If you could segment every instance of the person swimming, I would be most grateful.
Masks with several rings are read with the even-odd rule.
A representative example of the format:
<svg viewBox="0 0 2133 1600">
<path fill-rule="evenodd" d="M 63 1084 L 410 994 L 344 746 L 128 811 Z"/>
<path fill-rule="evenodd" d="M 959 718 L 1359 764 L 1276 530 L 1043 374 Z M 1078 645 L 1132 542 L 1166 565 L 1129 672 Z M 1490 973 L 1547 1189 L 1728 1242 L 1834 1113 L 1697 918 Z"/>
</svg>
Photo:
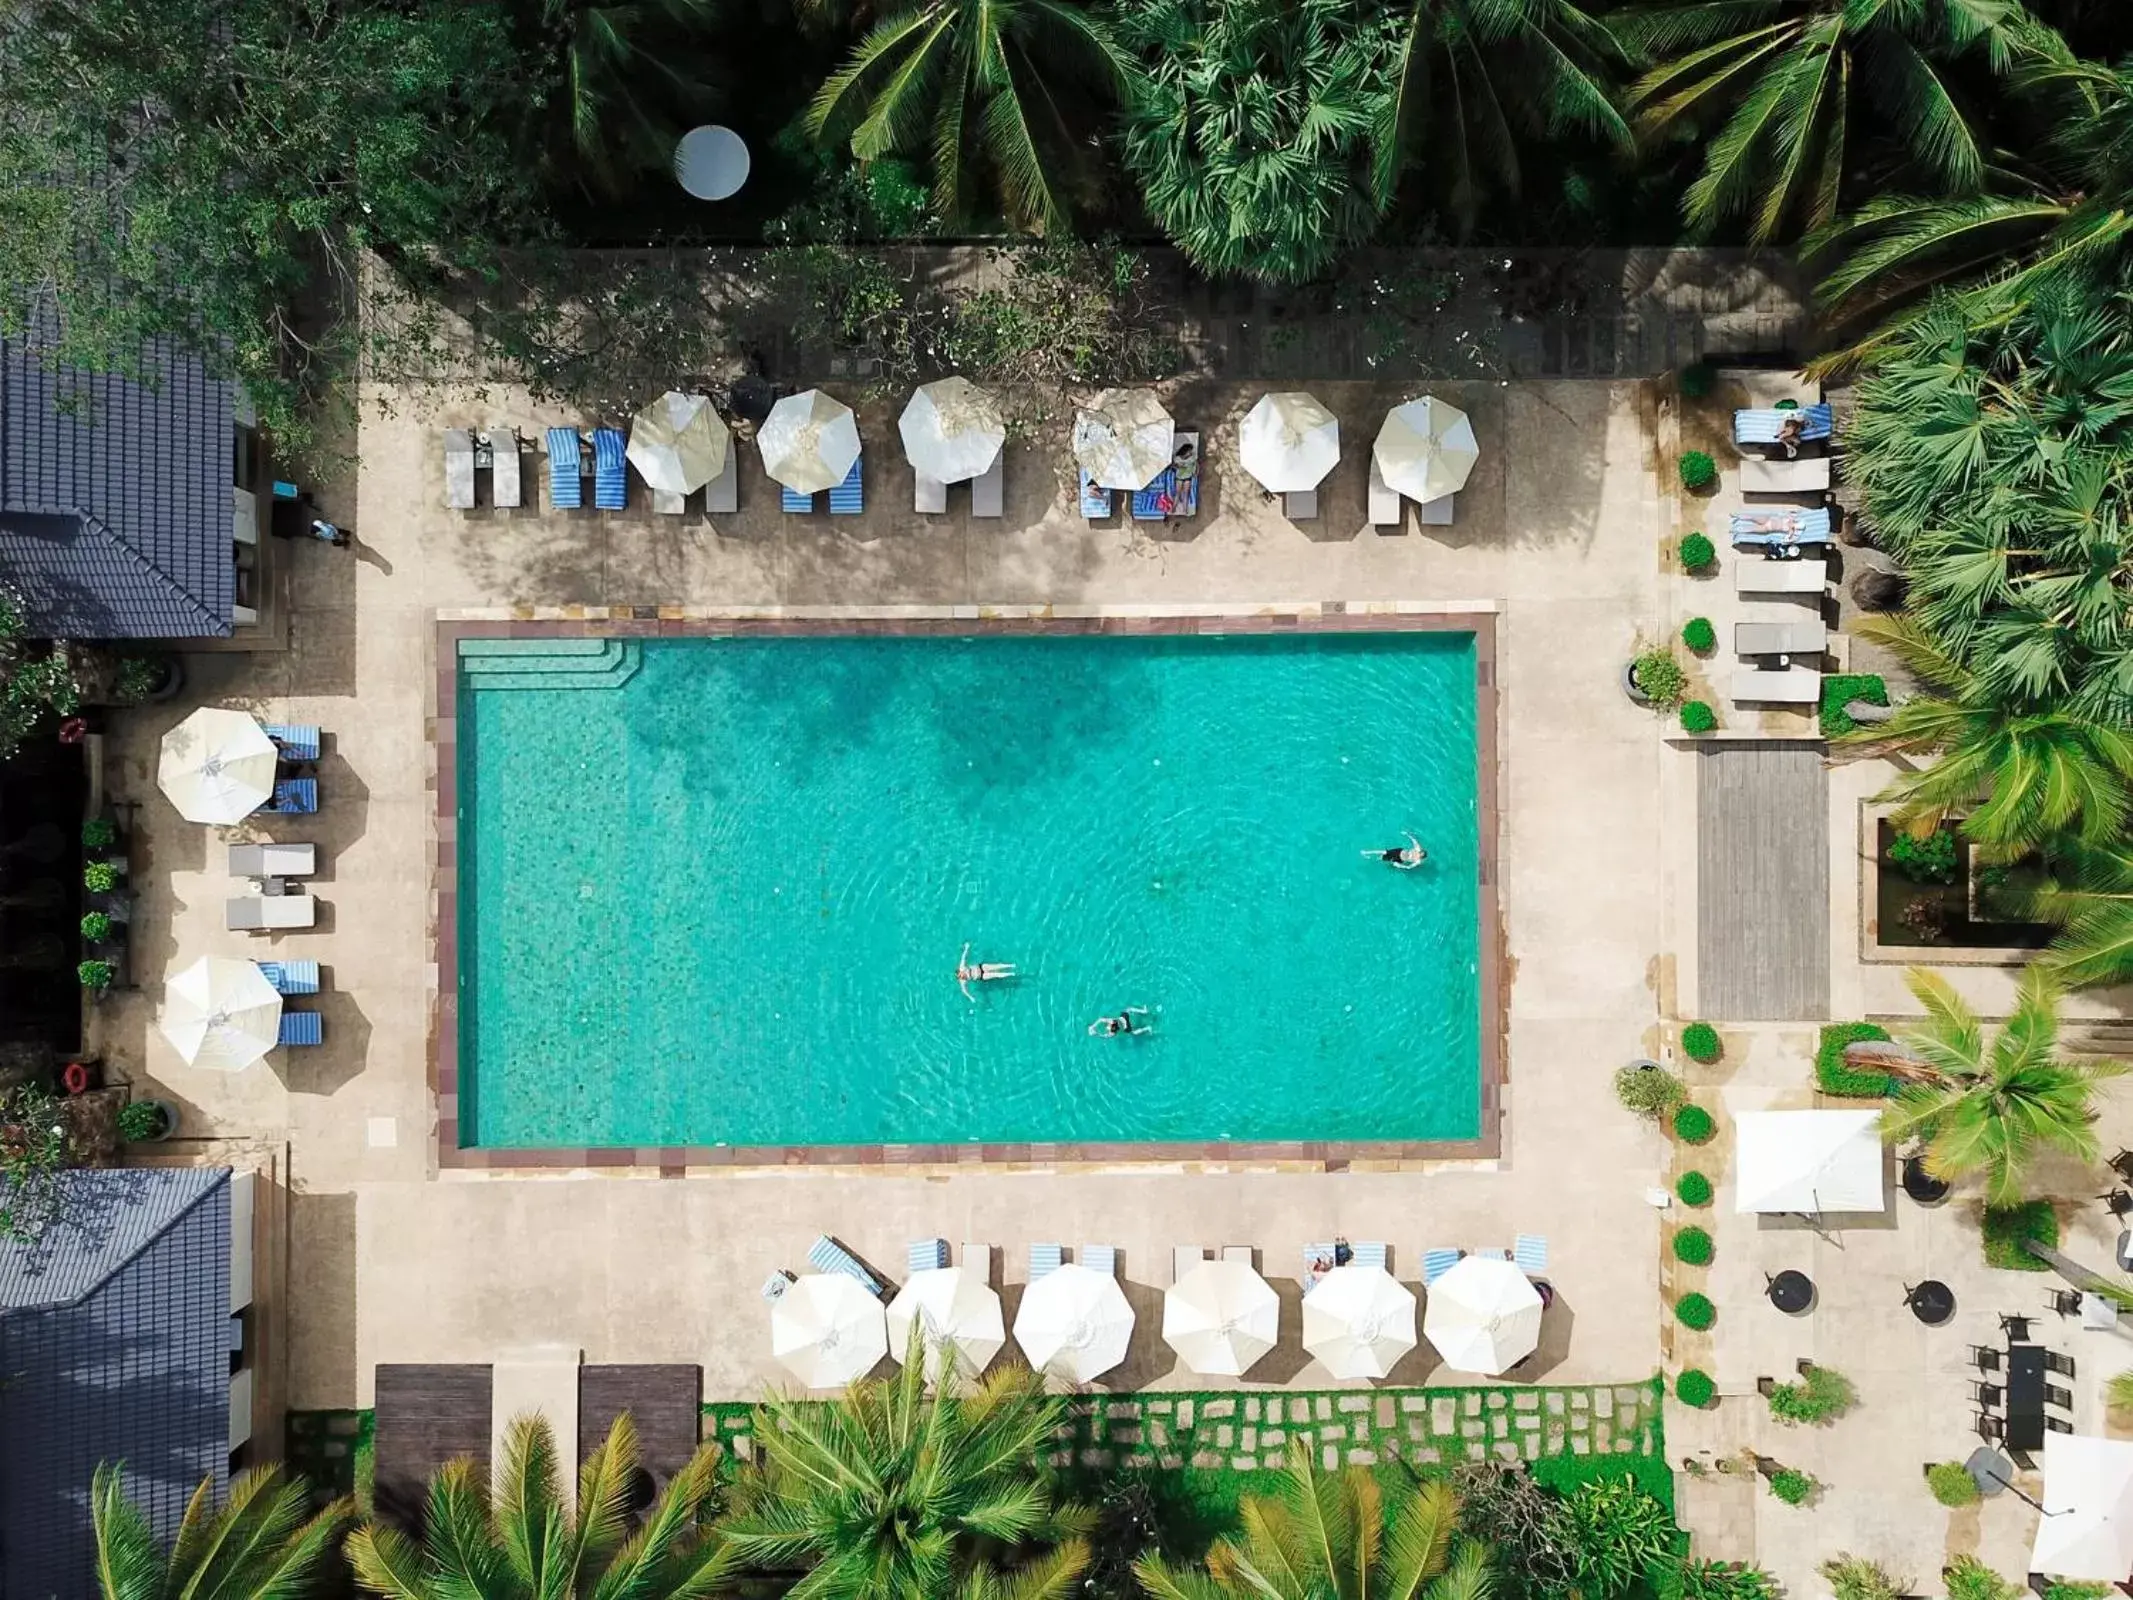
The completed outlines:
<svg viewBox="0 0 2133 1600">
<path fill-rule="evenodd" d="M 1402 834 L 1407 842 L 1405 846 L 1380 849 L 1364 849 L 1361 854 L 1403 870 L 1411 870 L 1419 867 L 1427 860 L 1427 852 L 1411 832 Z"/>
<path fill-rule="evenodd" d="M 1146 1007 L 1127 1006 L 1114 1016 L 1101 1017 L 1089 1025 L 1087 1031 L 1090 1036 L 1113 1037 L 1138 1035 L 1150 1031 L 1147 1025 L 1136 1020 L 1149 1014 Z"/>
<path fill-rule="evenodd" d="M 973 982 L 987 982 L 1014 979 L 1019 975 L 1013 963 L 983 962 L 972 963 L 969 958 L 971 945 L 966 942 L 961 953 L 956 971 L 956 981 L 967 999 L 974 1001 L 968 985 Z"/>
</svg>

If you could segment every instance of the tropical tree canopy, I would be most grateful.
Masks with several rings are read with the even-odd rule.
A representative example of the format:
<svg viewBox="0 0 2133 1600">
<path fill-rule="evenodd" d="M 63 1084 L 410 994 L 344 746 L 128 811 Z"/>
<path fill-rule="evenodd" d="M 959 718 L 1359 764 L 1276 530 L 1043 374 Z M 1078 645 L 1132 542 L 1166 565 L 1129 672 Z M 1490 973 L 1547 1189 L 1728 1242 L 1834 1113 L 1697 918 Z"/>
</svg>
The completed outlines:
<svg viewBox="0 0 2133 1600">
<path fill-rule="evenodd" d="M 707 104 L 705 58 L 714 54 L 708 32 L 719 11 L 719 0 L 628 0 L 604 4 L 594 0 L 540 0 L 540 32 L 563 90 L 557 97 L 574 159 L 567 166 L 606 188 L 618 187 L 630 171 L 664 166 L 671 160 L 675 140 L 684 127 L 682 116 Z"/>
<path fill-rule="evenodd" d="M 2133 983 L 2133 839 L 2119 837 L 2094 846 L 2073 838 L 2055 841 L 2046 860 L 2048 883 L 2030 898 L 2025 912 L 2060 925 L 2059 934 L 2039 961 L 2057 980 L 2073 988 Z"/>
<path fill-rule="evenodd" d="M 1892 1143 L 1913 1136 L 1924 1138 L 1927 1171 L 1950 1182 L 1982 1176 L 1988 1204 L 2009 1205 L 2021 1199 L 2024 1170 L 2039 1152 L 2052 1149 L 2088 1163 L 2098 1158 L 2093 1101 L 2096 1084 L 2125 1070 L 2119 1062 L 2071 1063 L 2057 1058 L 2057 986 L 2041 965 L 2024 969 L 2013 1014 L 1989 1040 L 1980 1021 L 1945 978 L 1927 969 L 1910 969 L 1906 981 L 1926 1012 L 1925 1021 L 1898 1036 L 1920 1066 L 1904 1075 L 1881 1120 L 1884 1137 Z"/>
<path fill-rule="evenodd" d="M 832 143 L 848 139 L 853 153 L 864 160 L 930 148 L 936 209 L 951 222 L 966 217 L 974 186 L 990 177 L 1011 222 L 1038 233 L 1064 229 L 1092 181 L 1084 155 L 1087 129 L 1080 126 L 1068 87 L 1078 83 L 1106 105 L 1117 97 L 1131 70 L 1102 19 L 1066 0 L 926 0 L 900 6 L 886 15 L 816 95 L 807 120 L 816 137 Z"/>
<path fill-rule="evenodd" d="M 726 1591 L 735 1565 L 733 1553 L 705 1520 L 717 1492 L 717 1446 L 707 1444 L 669 1483 L 632 1534 L 630 1506 L 638 1460 L 636 1429 L 625 1412 L 579 1470 L 575 1516 L 563 1505 L 554 1435 L 544 1417 L 518 1416 L 507 1427 L 502 1469 L 492 1501 L 487 1470 L 470 1461 L 454 1461 L 439 1471 L 429 1486 L 420 1545 L 386 1524 L 368 1521 L 349 1535 L 346 1548 L 361 1586 L 389 1600 L 676 1600 L 699 1600 Z"/>
<path fill-rule="evenodd" d="M 354 1502 L 344 1497 L 313 1515 L 308 1487 L 266 1467 L 235 1478 L 221 1507 L 213 1505 L 212 1480 L 204 1480 L 192 1496 L 171 1549 L 159 1549 L 145 1515 L 125 1496 L 123 1464 L 104 1464 L 92 1479 L 91 1506 L 98 1593 L 102 1600 L 164 1600 L 173 1596 L 213 1596 L 217 1600 L 295 1600 L 313 1590 L 333 1561 L 342 1533 L 353 1516 Z"/>
<path fill-rule="evenodd" d="M 1351 0 L 1124 0 L 1117 19 L 1121 42 L 1140 57 L 1144 74 L 1126 113 L 1122 137 L 1125 163 L 1141 185 L 1149 213 L 1202 270 L 1294 282 L 1313 278 L 1376 227 L 1379 213 L 1371 140 L 1385 126 L 1387 93 L 1400 24 L 1391 14 Z"/>
<path fill-rule="evenodd" d="M 1059 1498 L 1040 1464 L 1065 1413 L 1066 1399 L 1045 1394 L 1041 1379 L 1024 1368 L 998 1366 L 959 1394 L 951 1383 L 929 1398 L 919 1329 L 914 1325 L 912 1349 L 896 1377 L 858 1383 L 834 1404 L 774 1398 L 760 1408 L 753 1432 L 764 1466 L 744 1480 L 724 1532 L 730 1548 L 753 1568 L 805 1572 L 788 1594 L 804 1600 L 1066 1600 L 1087 1563 L 1091 1514 Z"/>
</svg>

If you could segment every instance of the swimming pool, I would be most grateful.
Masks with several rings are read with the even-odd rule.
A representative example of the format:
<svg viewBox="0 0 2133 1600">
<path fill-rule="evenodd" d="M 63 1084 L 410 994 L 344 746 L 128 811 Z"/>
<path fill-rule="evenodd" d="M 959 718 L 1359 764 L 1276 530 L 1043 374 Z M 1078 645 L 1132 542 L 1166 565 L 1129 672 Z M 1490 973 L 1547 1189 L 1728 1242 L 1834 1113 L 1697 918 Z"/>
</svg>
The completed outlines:
<svg viewBox="0 0 2133 1600">
<path fill-rule="evenodd" d="M 1437 629 L 1127 637 L 1045 634 L 459 639 L 456 681 L 456 1145 L 471 1149 L 1469 1141 L 1486 1130 L 1476 634 Z M 1396 871 L 1373 856 L 1411 830 L 1429 852 L 1419 871 Z M 1127 1006 L 1146 1008 L 1144 1034 L 1103 1038 L 1088 1025 Z M 958 986 L 964 944 L 973 959 L 1013 964 L 1013 980 Z"/>
</svg>

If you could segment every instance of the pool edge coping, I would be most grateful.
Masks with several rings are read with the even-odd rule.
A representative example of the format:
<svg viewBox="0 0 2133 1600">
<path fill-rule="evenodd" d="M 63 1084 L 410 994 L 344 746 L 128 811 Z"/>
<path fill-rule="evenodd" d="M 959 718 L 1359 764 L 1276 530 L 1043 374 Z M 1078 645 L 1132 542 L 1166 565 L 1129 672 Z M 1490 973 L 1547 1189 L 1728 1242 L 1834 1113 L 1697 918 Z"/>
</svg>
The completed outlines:
<svg viewBox="0 0 2133 1600">
<path fill-rule="evenodd" d="M 897 1171 L 1168 1165 L 1284 1165 L 1331 1172 L 1501 1158 L 1507 996 L 1503 991 L 1503 933 L 1498 896 L 1501 814 L 1496 605 L 1479 602 L 1294 603 L 1240 609 L 1237 605 L 720 608 L 668 606 L 574 606 L 437 611 L 427 731 L 435 806 L 430 860 L 429 1003 L 426 1077 L 433 1118 L 431 1141 L 437 1170 L 462 1172 L 654 1170 L 664 1178 L 718 1170 L 787 1168 Z M 458 643 L 467 638 L 644 638 L 1046 634 L 1145 636 L 1289 632 L 1466 632 L 1475 638 L 1477 929 L 1481 1129 L 1473 1139 L 1424 1141 L 1014 1141 L 926 1144 L 755 1146 L 463 1147 L 458 1141 Z"/>
</svg>

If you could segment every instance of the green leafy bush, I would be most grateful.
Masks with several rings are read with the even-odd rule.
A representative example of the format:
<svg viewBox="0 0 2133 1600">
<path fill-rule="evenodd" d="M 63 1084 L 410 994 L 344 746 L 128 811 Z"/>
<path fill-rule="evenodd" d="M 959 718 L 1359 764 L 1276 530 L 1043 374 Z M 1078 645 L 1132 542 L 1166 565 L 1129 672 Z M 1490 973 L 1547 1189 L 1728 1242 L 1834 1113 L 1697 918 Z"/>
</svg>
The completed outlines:
<svg viewBox="0 0 2133 1600">
<path fill-rule="evenodd" d="M 1642 651 L 1632 662 L 1632 674 L 1638 688 L 1656 709 L 1672 709 L 1681 701 L 1685 687 L 1685 675 L 1669 649 L 1659 647 Z"/>
<path fill-rule="evenodd" d="M 1685 732 L 1698 735 L 1713 731 L 1718 726 L 1716 712 L 1710 704 L 1700 699 L 1693 699 L 1684 703 L 1680 711 L 1680 723 Z"/>
<path fill-rule="evenodd" d="M 1708 1064 L 1717 1061 L 1723 1052 L 1720 1037 L 1714 1025 L 1700 1021 L 1687 1024 L 1682 1029 L 1680 1039 L 1682 1051 L 1697 1063 Z"/>
<path fill-rule="evenodd" d="M 1683 367 L 1677 375 L 1677 390 L 1684 398 L 1699 399 L 1708 396 L 1716 385 L 1716 370 L 1707 362 L 1699 360 Z"/>
<path fill-rule="evenodd" d="M 1676 1380 L 1675 1391 L 1677 1398 L 1684 1404 L 1699 1408 L 1709 1405 L 1715 1398 L 1715 1382 L 1708 1373 L 1696 1368 L 1689 1368 L 1680 1373 Z"/>
<path fill-rule="evenodd" d="M 1850 701 L 1861 700 L 1877 705 L 1888 705 L 1886 681 L 1877 674 L 1838 674 L 1825 677 L 1822 682 L 1819 712 L 1820 730 L 1824 738 L 1835 739 L 1855 731 L 1858 725 L 1844 708 Z"/>
<path fill-rule="evenodd" d="M 1674 1309 L 1678 1320 L 1686 1327 L 1699 1331 L 1707 1329 L 1714 1323 L 1716 1312 L 1715 1307 L 1708 1297 L 1699 1292 L 1690 1292 L 1677 1298 Z"/>
<path fill-rule="evenodd" d="M 1716 1130 L 1715 1121 L 1709 1112 L 1699 1106 L 1685 1105 L 1675 1113 L 1672 1124 L 1675 1135 L 1685 1143 L 1699 1146 L 1712 1138 Z"/>
<path fill-rule="evenodd" d="M 1767 1481 L 1771 1491 L 1778 1499 L 1789 1505 L 1798 1506 L 1809 1500 L 1820 1486 L 1817 1480 L 1807 1473 L 1791 1468 L 1780 1468 L 1771 1473 Z"/>
<path fill-rule="evenodd" d="M 1615 1091 L 1620 1102 L 1626 1109 L 1655 1121 L 1665 1120 L 1686 1102 L 1687 1089 L 1680 1079 L 1657 1064 L 1640 1062 L 1627 1065 L 1617 1070 L 1614 1080 Z"/>
<path fill-rule="evenodd" d="M 1925 1476 L 1930 1491 L 1937 1502 L 1946 1507 L 1958 1508 L 1975 1503 L 1981 1498 L 1977 1483 L 1963 1464 L 1958 1462 L 1941 1462 L 1927 1465 Z M 1951 1600 L 1955 1591 L 1950 1587 Z"/>
<path fill-rule="evenodd" d="M 150 1101 L 140 1100 L 127 1100 L 119 1109 L 117 1116 L 118 1132 L 123 1139 L 136 1142 L 154 1138 L 164 1130 L 164 1112 L 160 1106 Z"/>
<path fill-rule="evenodd" d="M 1682 629 L 1681 638 L 1684 645 L 1696 654 L 1704 654 L 1716 647 L 1716 630 L 1709 618 L 1699 616 L 1689 620 Z"/>
<path fill-rule="evenodd" d="M 87 959 L 77 965 L 78 979 L 82 987 L 93 990 L 100 990 L 109 986 L 115 975 L 115 970 L 110 963 L 99 959 Z"/>
<path fill-rule="evenodd" d="M 83 875 L 84 887 L 91 892 L 110 892 L 116 888 L 118 881 L 117 869 L 110 863 L 103 861 L 93 861 L 85 864 Z"/>
<path fill-rule="evenodd" d="M 1691 573 L 1700 572 L 1712 566 L 1716 560 L 1716 550 L 1711 540 L 1701 532 L 1693 532 L 1682 537 L 1678 543 L 1677 556 L 1684 571 Z"/>
<path fill-rule="evenodd" d="M 1839 1097 L 1872 1098 L 1885 1097 L 1893 1091 L 1893 1082 L 1884 1072 L 1854 1070 L 1846 1065 L 1843 1056 L 1844 1047 L 1850 1043 L 1869 1040 L 1886 1041 L 1890 1036 L 1886 1030 L 1871 1022 L 1825 1024 L 1821 1029 L 1816 1058 L 1817 1087 L 1824 1093 Z"/>
<path fill-rule="evenodd" d="M 2042 1272 L 2052 1268 L 2023 1247 L 2031 1239 L 2049 1248 L 2057 1248 L 2060 1236 L 2059 1224 L 2050 1202 L 2039 1198 L 2008 1207 L 1987 1207 L 1983 1214 L 1981 1231 L 1984 1257 L 1989 1266 L 2010 1270 Z"/>
<path fill-rule="evenodd" d="M 1903 831 L 1896 834 L 1887 851 L 1887 863 L 1912 882 L 1932 884 L 1946 884 L 1954 881 L 1958 864 L 1957 840 L 1951 828 L 1942 827 L 1921 839 Z"/>
<path fill-rule="evenodd" d="M 2028 1590 L 2003 1578 L 1972 1555 L 1965 1554 L 1958 1556 L 1943 1569 L 1943 1583 L 1947 1600 L 2019 1600 Z"/>
<path fill-rule="evenodd" d="M 1810 1365 L 1797 1381 L 1775 1385 L 1768 1396 L 1769 1409 L 1776 1420 L 1791 1424 L 1820 1425 L 1843 1415 L 1856 1401 L 1856 1392 L 1851 1382 L 1840 1373 L 1820 1365 Z"/>
<path fill-rule="evenodd" d="M 1708 1231 L 1699 1226 L 1689 1226 L 1678 1230 L 1673 1236 L 1672 1247 L 1675 1258 L 1685 1264 L 1695 1266 L 1707 1265 L 1711 1261 L 1714 1249 L 1712 1238 Z"/>
<path fill-rule="evenodd" d="M 1624 1595 L 1647 1571 L 1673 1553 L 1676 1527 L 1668 1508 L 1627 1476 L 1586 1481 L 1569 1494 L 1563 1502 L 1563 1519 L 1573 1538 L 1576 1589 L 1591 1600 Z"/>
<path fill-rule="evenodd" d="M 110 937 L 112 924 L 108 915 L 101 912 L 91 912 L 83 916 L 80 925 L 81 934 L 84 940 L 91 943 L 102 942 Z"/>
<path fill-rule="evenodd" d="M 1659 1600 L 1777 1600 L 1778 1592 L 1771 1577 L 1761 1569 L 1742 1563 L 1679 1560 L 1665 1564 L 1654 1573 L 1654 1588 Z"/>
<path fill-rule="evenodd" d="M 1845 1553 L 1824 1562 L 1819 1571 L 1830 1586 L 1835 1600 L 1899 1600 L 1910 1588 L 1909 1580 L 1895 1577 L 1877 1563 Z"/>
<path fill-rule="evenodd" d="M 1682 453 L 1677 464 L 1682 487 L 1692 492 L 1701 491 L 1715 483 L 1718 475 L 1716 463 L 1708 453 L 1698 450 L 1691 450 Z"/>
<path fill-rule="evenodd" d="M 1713 1197 L 1713 1186 L 1708 1177 L 1699 1171 L 1692 1170 L 1683 1174 L 1676 1186 L 1677 1197 L 1687 1206 L 1700 1207 L 1708 1205 Z"/>
<path fill-rule="evenodd" d="M 117 841 L 117 831 L 115 823 L 110 817 L 99 816 L 85 821 L 81 829 L 81 840 L 84 848 L 92 851 L 108 849 Z"/>
<path fill-rule="evenodd" d="M 2063 1580 L 2050 1583 L 2046 1586 L 2042 1600 L 2103 1600 L 2114 1592 L 2114 1585 L 2099 1581 L 2070 1581 Z"/>
</svg>

